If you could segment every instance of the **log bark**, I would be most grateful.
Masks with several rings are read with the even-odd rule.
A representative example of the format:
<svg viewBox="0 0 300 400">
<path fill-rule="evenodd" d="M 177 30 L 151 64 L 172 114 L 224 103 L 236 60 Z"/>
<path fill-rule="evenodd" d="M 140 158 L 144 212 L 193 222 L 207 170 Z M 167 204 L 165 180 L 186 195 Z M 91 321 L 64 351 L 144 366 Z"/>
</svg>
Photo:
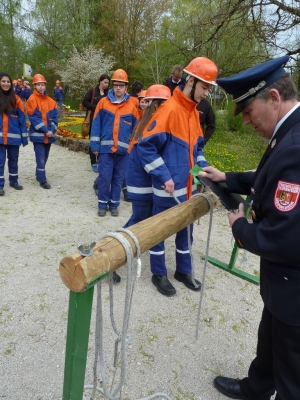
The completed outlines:
<svg viewBox="0 0 300 400">
<path fill-rule="evenodd" d="M 121 243 L 116 238 L 104 238 L 95 244 L 92 256 L 84 257 L 78 252 L 63 258 L 60 263 L 59 269 L 62 281 L 72 292 L 82 292 L 88 287 L 89 283 L 108 271 L 115 271 L 126 263 L 126 253 Z M 166 239 L 209 212 L 210 208 L 208 200 L 204 197 L 200 196 L 194 196 L 185 202 L 178 205 L 128 228 L 136 237 L 139 243 L 141 253 L 145 252 L 155 245 Z M 220 205 L 217 197 L 213 194 L 209 192 L 205 192 L 205 196 L 210 199 L 213 209 Z M 129 242 L 132 247 L 134 256 L 137 254 L 136 247 L 130 236 L 122 232 L 120 234 L 124 236 Z"/>
</svg>

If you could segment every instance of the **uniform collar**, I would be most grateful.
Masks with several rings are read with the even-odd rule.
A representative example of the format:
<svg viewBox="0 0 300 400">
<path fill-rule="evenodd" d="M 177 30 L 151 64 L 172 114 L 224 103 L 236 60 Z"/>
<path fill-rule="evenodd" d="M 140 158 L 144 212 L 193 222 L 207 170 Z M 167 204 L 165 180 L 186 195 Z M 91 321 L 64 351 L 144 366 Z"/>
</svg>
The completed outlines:
<svg viewBox="0 0 300 400">
<path fill-rule="evenodd" d="M 271 138 L 269 142 L 270 143 L 278 130 L 285 120 L 300 106 L 300 102 L 299 102 L 286 114 L 285 115 L 277 124 Z"/>
<path fill-rule="evenodd" d="M 197 104 L 186 96 L 183 92 L 181 87 L 176 87 L 174 91 L 173 92 L 173 96 L 182 106 L 184 108 L 188 111 L 192 111 L 196 109 Z"/>
<path fill-rule="evenodd" d="M 121 104 L 127 101 L 130 97 L 130 95 L 126 93 L 124 95 L 123 99 L 121 101 L 117 101 L 116 97 L 115 97 L 113 89 L 110 89 L 107 96 L 111 102 L 112 103 L 117 104 Z"/>
</svg>

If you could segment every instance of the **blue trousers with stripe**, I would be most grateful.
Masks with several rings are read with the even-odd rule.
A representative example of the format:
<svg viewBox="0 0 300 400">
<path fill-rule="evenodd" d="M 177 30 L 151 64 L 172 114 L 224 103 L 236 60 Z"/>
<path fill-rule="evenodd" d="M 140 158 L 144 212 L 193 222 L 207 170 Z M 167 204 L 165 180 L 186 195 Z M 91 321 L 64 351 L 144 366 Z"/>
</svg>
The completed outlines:
<svg viewBox="0 0 300 400">
<path fill-rule="evenodd" d="M 120 195 L 125 174 L 127 163 L 128 158 L 124 155 L 112 153 L 108 154 L 99 154 L 98 169 L 99 173 L 98 186 L 98 209 L 106 209 L 108 206 L 110 209 L 117 208 L 120 204 Z"/>
<path fill-rule="evenodd" d="M 126 228 L 144 220 L 151 217 L 152 216 L 152 212 L 153 204 L 152 200 L 144 201 L 136 200 L 132 200 L 132 214 L 130 218 L 127 222 L 122 228 Z"/>
<path fill-rule="evenodd" d="M 3 188 L 5 183 L 4 174 L 4 173 L 6 158 L 7 156 L 8 162 L 9 180 L 10 184 L 15 185 L 19 184 L 18 183 L 18 162 L 19 150 L 19 146 L 6 145 L 0 144 L 0 188 Z"/>
<path fill-rule="evenodd" d="M 176 269 L 179 273 L 186 274 L 190 273 L 192 269 L 190 253 L 188 247 L 188 231 L 187 227 L 177 232 L 175 239 L 176 251 Z M 158 244 L 149 250 L 150 256 L 150 262 L 151 270 L 152 274 L 157 275 L 167 275 L 167 269 L 165 261 L 165 246 L 163 241 Z M 154 204 L 153 209 L 153 215 L 158 214 L 170 208 L 170 207 L 165 208 Z M 192 244 L 192 238 L 193 224 L 190 225 L 191 241 Z"/>
<path fill-rule="evenodd" d="M 48 159 L 51 146 L 51 144 L 39 143 L 34 143 L 33 142 L 36 159 L 36 177 L 39 183 L 42 184 L 47 182 L 45 167 Z"/>
</svg>

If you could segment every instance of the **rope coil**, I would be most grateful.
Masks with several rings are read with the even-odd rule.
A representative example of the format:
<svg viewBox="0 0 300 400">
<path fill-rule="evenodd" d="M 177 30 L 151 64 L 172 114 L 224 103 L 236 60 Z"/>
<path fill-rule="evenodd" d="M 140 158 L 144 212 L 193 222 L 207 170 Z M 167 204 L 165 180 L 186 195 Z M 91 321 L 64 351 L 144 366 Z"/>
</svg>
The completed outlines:
<svg viewBox="0 0 300 400">
<path fill-rule="evenodd" d="M 111 384 L 110 391 L 108 388 L 105 369 L 103 346 L 103 321 L 102 306 L 101 279 L 97 284 L 97 305 L 96 326 L 95 343 L 94 374 L 94 380 L 93 385 L 85 385 L 83 389 L 93 389 L 92 398 L 94 399 L 97 391 L 101 393 L 108 399 L 115 400 L 117 395 L 120 394 L 125 381 L 126 369 L 126 343 L 131 339 L 127 332 L 128 328 L 134 285 L 135 282 L 132 277 L 133 265 L 133 253 L 132 248 L 128 240 L 118 232 L 123 232 L 130 236 L 135 244 L 137 252 L 137 277 L 140 277 L 142 264 L 141 262 L 140 245 L 135 235 L 127 229 L 119 228 L 114 232 L 110 232 L 102 236 L 100 240 L 107 237 L 113 237 L 121 243 L 126 253 L 127 263 L 127 274 L 125 302 L 122 331 L 118 330 L 114 319 L 113 308 L 113 272 L 110 272 L 109 279 L 110 309 L 110 314 L 111 324 L 117 337 L 115 341 L 114 356 L 114 360 L 113 364 L 115 369 Z M 202 302 L 205 285 L 205 279 L 212 223 L 213 209 L 211 201 L 204 193 L 198 193 L 193 196 L 202 196 L 208 201 L 210 208 L 210 218 L 202 281 L 202 286 L 200 294 L 196 327 L 196 339 L 198 339 L 198 335 Z M 194 276 L 193 259 L 191 248 L 191 234 L 190 225 L 188 225 L 188 245 L 191 258 L 192 270 L 192 283 L 197 287 Z M 119 354 L 121 359 L 121 367 L 119 383 L 115 389 L 112 389 L 114 382 Z M 171 400 L 173 399 L 160 391 L 149 396 L 137 400 L 150 400 L 159 397 Z M 103 388 L 97 386 L 97 369 L 98 359 L 99 362 Z M 176 202 L 180 204 L 179 200 L 173 195 Z"/>
<path fill-rule="evenodd" d="M 113 311 L 113 273 L 110 271 L 109 280 L 110 306 L 110 314 L 111 324 L 117 337 L 115 342 L 114 357 L 114 363 L 115 371 L 112 380 L 110 392 L 108 388 L 104 364 L 103 339 L 103 324 L 101 283 L 101 279 L 97 284 L 97 306 L 95 343 L 94 374 L 94 380 L 93 385 L 85 385 L 83 389 L 93 389 L 92 398 L 95 398 L 96 391 L 102 393 L 107 399 L 114 400 L 121 391 L 125 381 L 126 369 L 126 342 L 128 342 L 130 337 L 127 332 L 130 314 L 134 284 L 132 277 L 133 263 L 133 253 L 132 248 L 128 240 L 118 232 L 123 232 L 129 235 L 135 243 L 137 251 L 137 276 L 140 276 L 141 269 L 140 250 L 140 246 L 138 240 L 132 232 L 125 229 L 121 228 L 114 232 L 110 232 L 101 237 L 100 240 L 107 237 L 113 237 L 121 243 L 126 253 L 127 263 L 127 271 L 126 290 L 124 312 L 122 331 L 118 331 L 114 318 Z M 121 370 L 119 383 L 116 388 L 112 391 L 112 387 L 114 382 L 118 358 L 121 353 Z M 164 393 L 156 393 L 140 400 L 149 400 L 158 397 L 162 397 L 168 400 L 173 400 Z M 99 358 L 100 371 L 103 388 L 97 386 L 97 368 Z M 118 349 L 120 343 L 120 351 Z"/>
</svg>

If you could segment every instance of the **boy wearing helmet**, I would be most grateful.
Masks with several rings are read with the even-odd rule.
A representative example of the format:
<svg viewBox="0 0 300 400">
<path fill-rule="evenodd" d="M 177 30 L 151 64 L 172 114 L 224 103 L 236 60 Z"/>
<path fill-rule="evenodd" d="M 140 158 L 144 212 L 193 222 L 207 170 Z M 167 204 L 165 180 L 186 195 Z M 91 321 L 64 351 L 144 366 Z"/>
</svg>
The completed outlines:
<svg viewBox="0 0 300 400">
<path fill-rule="evenodd" d="M 28 99 L 32 93 L 32 91 L 29 84 L 29 81 L 25 80 L 23 82 L 23 98 L 24 100 L 28 100 Z"/>
<path fill-rule="evenodd" d="M 201 100 L 206 97 L 211 86 L 216 84 L 217 68 L 212 61 L 204 57 L 199 57 L 191 61 L 183 71 L 188 74 L 184 89 L 176 87 L 171 98 L 158 109 L 143 132 L 143 137 L 137 147 L 139 157 L 144 168 L 152 176 L 153 192 L 153 215 L 157 214 L 176 205 L 177 201 L 182 202 L 190 198 L 196 191 L 196 186 L 189 171 L 196 163 L 201 167 L 208 166 L 203 153 L 204 143 L 203 133 L 200 126 L 198 113 L 196 107 Z M 176 234 L 176 269 L 174 278 L 182 283 L 188 288 L 195 291 L 200 291 L 201 283 L 194 279 L 192 272 L 191 258 L 189 250 L 188 229 L 184 228 Z M 164 241 L 150 249 L 150 260 L 152 276 L 152 282 L 157 288 L 159 292 L 166 296 L 172 296 L 176 294 L 176 290 L 168 280 L 165 259 Z"/>
<path fill-rule="evenodd" d="M 47 182 L 45 168 L 49 155 L 51 144 L 55 142 L 55 134 L 58 124 L 58 113 L 57 106 L 54 100 L 49 97 L 46 92 L 46 81 L 43 75 L 37 73 L 33 78 L 34 91 L 27 101 L 27 111 L 30 122 L 29 133 L 30 140 L 33 142 L 36 159 L 36 178 L 42 188 L 47 189 L 51 188 L 50 184 Z"/>
<path fill-rule="evenodd" d="M 98 215 L 102 217 L 106 215 L 107 208 L 109 208 L 112 216 L 119 216 L 118 207 L 120 203 L 120 195 L 127 163 L 127 150 L 129 146 L 129 138 L 134 128 L 139 117 L 139 112 L 127 93 L 128 81 L 128 76 L 124 70 L 119 69 L 114 72 L 112 77 L 113 89 L 109 90 L 107 97 L 102 98 L 97 105 L 95 112 L 91 130 L 90 145 L 91 150 L 95 155 L 99 154 L 98 169 L 99 173 L 98 186 Z"/>
<path fill-rule="evenodd" d="M 62 110 L 63 97 L 64 91 L 61 85 L 59 80 L 56 80 L 56 84 L 54 88 L 54 97 L 60 111 Z"/>
<path fill-rule="evenodd" d="M 23 101 L 23 87 L 24 89 L 22 82 L 21 78 L 17 79 L 17 83 L 15 87 L 15 92 Z"/>
</svg>

